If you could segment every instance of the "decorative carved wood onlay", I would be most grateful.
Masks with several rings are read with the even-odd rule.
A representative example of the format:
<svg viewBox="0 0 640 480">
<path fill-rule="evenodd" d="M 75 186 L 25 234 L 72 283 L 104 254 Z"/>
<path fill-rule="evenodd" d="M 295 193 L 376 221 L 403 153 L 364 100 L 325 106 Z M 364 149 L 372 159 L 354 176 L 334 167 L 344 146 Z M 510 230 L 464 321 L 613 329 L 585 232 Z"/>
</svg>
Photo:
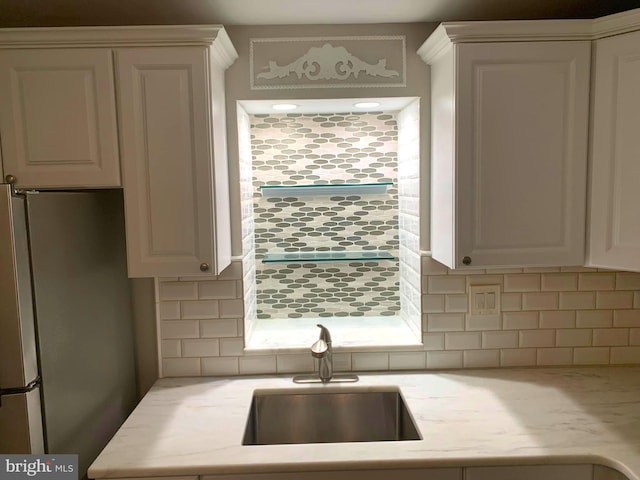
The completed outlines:
<svg viewBox="0 0 640 480">
<path fill-rule="evenodd" d="M 278 38 L 251 39 L 250 47 L 251 89 L 339 88 L 360 87 L 405 87 L 406 67 L 405 36 L 372 36 L 368 37 Z"/>
</svg>

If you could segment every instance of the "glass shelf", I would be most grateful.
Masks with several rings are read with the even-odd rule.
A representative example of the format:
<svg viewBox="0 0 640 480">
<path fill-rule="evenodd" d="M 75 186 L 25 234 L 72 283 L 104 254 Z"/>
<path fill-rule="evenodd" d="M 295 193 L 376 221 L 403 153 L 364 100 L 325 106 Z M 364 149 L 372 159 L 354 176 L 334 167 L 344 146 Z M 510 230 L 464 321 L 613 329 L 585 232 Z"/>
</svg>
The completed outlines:
<svg viewBox="0 0 640 480">
<path fill-rule="evenodd" d="M 264 263 L 289 263 L 318 262 L 363 261 L 396 260 L 393 256 L 386 251 L 376 250 L 369 250 L 367 251 L 337 251 L 315 252 L 296 252 L 274 253 L 266 253 L 261 261 Z"/>
<path fill-rule="evenodd" d="M 386 193 L 387 187 L 393 185 L 393 182 L 378 182 L 374 183 L 368 183 L 356 184 L 352 183 L 336 184 L 314 184 L 292 185 L 264 185 L 259 187 L 264 197 L 292 197 L 322 195 L 355 195 L 382 194 Z"/>
</svg>

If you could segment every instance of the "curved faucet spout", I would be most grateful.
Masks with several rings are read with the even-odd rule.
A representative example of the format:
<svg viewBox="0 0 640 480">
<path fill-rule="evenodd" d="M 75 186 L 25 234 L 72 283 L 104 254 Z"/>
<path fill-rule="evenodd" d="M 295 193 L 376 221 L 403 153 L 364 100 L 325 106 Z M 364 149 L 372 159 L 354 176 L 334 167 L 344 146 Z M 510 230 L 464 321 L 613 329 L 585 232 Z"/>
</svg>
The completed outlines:
<svg viewBox="0 0 640 480">
<path fill-rule="evenodd" d="M 319 358 L 319 376 L 322 382 L 329 382 L 333 375 L 332 350 L 332 344 L 330 332 L 327 328 L 320 324 L 316 325 L 321 329 L 320 337 L 318 341 L 313 344 L 311 348 L 311 352 L 314 357 Z"/>
</svg>

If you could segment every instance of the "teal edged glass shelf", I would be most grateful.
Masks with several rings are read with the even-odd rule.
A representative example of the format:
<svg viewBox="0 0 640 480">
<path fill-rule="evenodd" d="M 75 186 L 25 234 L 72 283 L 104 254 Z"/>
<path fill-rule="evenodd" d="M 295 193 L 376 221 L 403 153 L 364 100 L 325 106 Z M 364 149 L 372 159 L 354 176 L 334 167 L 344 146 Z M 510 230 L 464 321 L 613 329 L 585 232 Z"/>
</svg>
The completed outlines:
<svg viewBox="0 0 640 480">
<path fill-rule="evenodd" d="M 367 183 L 357 184 L 353 183 L 335 184 L 314 184 L 292 185 L 264 185 L 259 187 L 264 197 L 292 197 L 322 195 L 357 195 L 380 194 L 386 193 L 387 187 L 393 185 L 393 182 L 378 182 L 374 183 Z"/>
<path fill-rule="evenodd" d="M 296 252 L 274 253 L 265 253 L 262 262 L 264 263 L 278 263 L 329 262 L 352 261 L 365 261 L 396 260 L 393 256 L 386 251 L 376 250 L 370 250 L 366 251 L 337 251 L 315 252 Z"/>
</svg>

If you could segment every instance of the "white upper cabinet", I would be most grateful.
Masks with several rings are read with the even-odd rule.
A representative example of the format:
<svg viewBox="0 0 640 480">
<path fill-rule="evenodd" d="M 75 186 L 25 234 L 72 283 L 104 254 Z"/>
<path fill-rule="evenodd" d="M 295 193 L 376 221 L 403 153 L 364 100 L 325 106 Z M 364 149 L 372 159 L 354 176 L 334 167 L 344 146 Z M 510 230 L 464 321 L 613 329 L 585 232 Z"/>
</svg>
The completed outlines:
<svg viewBox="0 0 640 480">
<path fill-rule="evenodd" d="M 224 67 L 209 47 L 201 46 L 180 47 L 126 48 L 116 50 L 118 101 L 125 201 L 129 272 L 130 277 L 214 275 L 229 265 L 231 258 L 230 229 L 223 78 Z"/>
<path fill-rule="evenodd" d="M 109 49 L 76 48 L 72 49 L 16 49 L 0 50 L 0 138 L 5 175 L 14 175 L 19 187 L 49 188 L 64 187 L 111 187 L 120 185 L 120 179 L 112 55 Z"/>
<path fill-rule="evenodd" d="M 640 271 L 640 43 L 640 31 L 602 39 L 595 41 L 595 66 L 592 123 L 589 246 L 587 264 L 591 266 Z"/>
<path fill-rule="evenodd" d="M 51 188 L 86 188 L 124 186 L 129 276 L 134 277 L 217 275 L 231 262 L 231 239 L 226 130 L 224 71 L 237 59 L 237 53 L 224 29 L 218 25 L 189 26 L 95 27 L 0 29 L 0 137 L 3 174 L 16 176 L 18 187 Z"/>
<path fill-rule="evenodd" d="M 484 32 L 473 31 L 473 24 L 442 24 L 418 51 L 431 68 L 432 141 L 431 228 L 431 248 L 433 257 L 451 268 L 478 267 L 583 265 L 584 259 L 590 60 L 591 41 L 532 41 L 528 38 L 496 42 L 491 39 L 509 37 L 500 33 L 501 22 L 497 22 L 493 30 L 483 21 Z M 526 31 L 543 28 L 546 22 L 523 22 L 532 28 Z M 465 37 L 467 30 L 473 41 Z"/>
</svg>

